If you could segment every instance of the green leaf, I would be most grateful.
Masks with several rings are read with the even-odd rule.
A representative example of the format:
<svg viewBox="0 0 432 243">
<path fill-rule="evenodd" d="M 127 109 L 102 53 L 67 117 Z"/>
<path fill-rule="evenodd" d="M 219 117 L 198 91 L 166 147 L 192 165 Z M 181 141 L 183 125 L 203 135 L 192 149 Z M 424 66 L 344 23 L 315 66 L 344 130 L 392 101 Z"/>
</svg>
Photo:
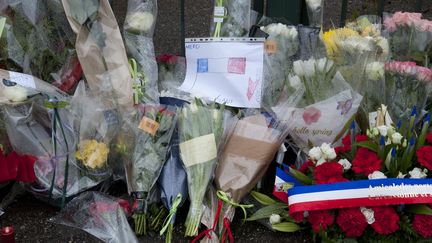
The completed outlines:
<svg viewBox="0 0 432 243">
<path fill-rule="evenodd" d="M 272 227 L 273 229 L 281 232 L 285 232 L 289 233 L 291 232 L 295 232 L 299 230 L 300 230 L 300 226 L 294 223 L 288 222 L 281 222 L 283 223 L 273 224 Z"/>
<path fill-rule="evenodd" d="M 311 149 L 315 146 L 314 145 L 311 140 L 308 139 L 308 145 L 309 149 Z"/>
<path fill-rule="evenodd" d="M 432 209 L 429 207 L 423 204 L 416 204 L 412 205 L 407 205 L 406 208 L 407 211 L 412 213 L 426 215 L 432 215 Z"/>
<path fill-rule="evenodd" d="M 290 169 L 290 174 L 296 179 L 302 183 L 306 185 L 312 185 L 313 183 L 312 179 L 307 176 L 301 172 L 295 169 L 291 168 Z"/>
<path fill-rule="evenodd" d="M 281 214 L 287 211 L 287 209 L 288 205 L 283 206 L 279 205 L 271 205 L 258 209 L 253 215 L 246 219 L 246 221 L 253 221 L 261 219 L 269 218 L 272 214 Z"/>
<path fill-rule="evenodd" d="M 378 152 L 378 146 L 377 144 L 370 141 L 364 141 L 356 143 L 356 147 L 357 146 L 369 149 L 370 150 L 376 152 Z"/>
<path fill-rule="evenodd" d="M 263 205 L 268 205 L 283 204 L 275 200 L 264 194 L 260 193 L 256 191 L 251 191 L 250 193 L 254 199 Z"/>
</svg>

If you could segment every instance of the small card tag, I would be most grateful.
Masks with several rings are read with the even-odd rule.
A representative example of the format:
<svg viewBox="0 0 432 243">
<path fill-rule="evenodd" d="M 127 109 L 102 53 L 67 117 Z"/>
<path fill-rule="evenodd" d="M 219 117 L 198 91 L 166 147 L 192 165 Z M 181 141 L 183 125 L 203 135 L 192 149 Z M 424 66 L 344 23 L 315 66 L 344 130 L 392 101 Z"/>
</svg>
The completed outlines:
<svg viewBox="0 0 432 243">
<path fill-rule="evenodd" d="M 216 6 L 214 9 L 214 22 L 217 23 L 222 23 L 225 15 L 225 8 L 221 6 Z"/>
<path fill-rule="evenodd" d="M 277 51 L 277 42 L 273 40 L 267 40 L 267 42 L 266 40 L 264 44 L 265 46 L 265 51 L 269 54 L 275 54 Z"/>
<path fill-rule="evenodd" d="M 22 86 L 28 88 L 36 89 L 36 85 L 34 80 L 32 76 L 24 74 L 11 71 L 9 71 L 10 81 Z"/>
<path fill-rule="evenodd" d="M 139 125 L 139 129 L 143 130 L 143 131 L 148 133 L 152 135 L 152 136 L 156 136 L 155 135 L 159 127 L 159 123 L 149 118 L 144 116 L 141 121 Z"/>
</svg>

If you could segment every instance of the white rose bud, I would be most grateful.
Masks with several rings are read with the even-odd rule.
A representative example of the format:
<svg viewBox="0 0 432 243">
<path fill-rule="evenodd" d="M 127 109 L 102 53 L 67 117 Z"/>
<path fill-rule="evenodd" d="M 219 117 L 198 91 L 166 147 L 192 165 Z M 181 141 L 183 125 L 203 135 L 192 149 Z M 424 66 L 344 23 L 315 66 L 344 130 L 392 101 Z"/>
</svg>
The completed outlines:
<svg viewBox="0 0 432 243">
<path fill-rule="evenodd" d="M 308 155 L 311 160 L 316 161 L 320 160 L 322 157 L 322 153 L 320 148 L 318 147 L 314 147 L 309 151 Z"/>
<path fill-rule="evenodd" d="M 373 224 L 375 221 L 374 215 L 374 211 L 372 209 L 364 208 L 366 207 L 361 207 L 360 209 L 362 213 L 365 217 L 368 224 Z"/>
<path fill-rule="evenodd" d="M 269 221 L 271 225 L 276 224 L 281 222 L 281 218 L 279 214 L 272 214 L 269 219 Z"/>
<path fill-rule="evenodd" d="M 421 170 L 422 169 L 415 167 L 417 168 L 415 168 L 411 171 L 408 172 L 410 176 L 410 178 L 419 179 L 428 177 L 427 176 L 428 169 L 427 171 L 427 169 Z"/>
<path fill-rule="evenodd" d="M 318 166 L 325 163 L 326 162 L 327 162 L 325 158 L 323 157 L 322 157 L 316 162 L 316 166 Z"/>
<path fill-rule="evenodd" d="M 344 169 L 345 170 L 349 170 L 351 167 L 351 163 L 346 159 L 342 159 L 337 162 L 342 165 Z"/>
<path fill-rule="evenodd" d="M 402 174 L 402 172 L 399 172 L 397 176 L 397 178 L 405 178 L 406 174 Z"/>
<path fill-rule="evenodd" d="M 146 32 L 150 30 L 152 26 L 154 21 L 154 17 L 152 13 L 150 12 L 136 12 L 132 14 L 131 14 L 126 17 L 126 21 L 130 28 L 134 30 Z"/>
<path fill-rule="evenodd" d="M 401 144 L 403 136 L 400 133 L 396 132 L 394 133 L 393 133 L 391 137 L 392 137 L 392 140 L 393 144 Z"/>
<path fill-rule="evenodd" d="M 326 160 L 332 160 L 336 158 L 337 156 L 335 150 L 329 144 L 325 143 L 323 143 L 320 148 L 322 152 L 323 156 Z"/>
<path fill-rule="evenodd" d="M 4 89 L 4 94 L 6 98 L 10 101 L 15 102 L 21 102 L 27 100 L 27 91 L 25 88 L 18 85 L 14 85 L 16 86 L 6 87 Z"/>
<path fill-rule="evenodd" d="M 388 177 L 384 175 L 385 174 L 379 171 L 374 171 L 374 172 L 368 175 L 368 179 L 384 179 Z"/>
</svg>

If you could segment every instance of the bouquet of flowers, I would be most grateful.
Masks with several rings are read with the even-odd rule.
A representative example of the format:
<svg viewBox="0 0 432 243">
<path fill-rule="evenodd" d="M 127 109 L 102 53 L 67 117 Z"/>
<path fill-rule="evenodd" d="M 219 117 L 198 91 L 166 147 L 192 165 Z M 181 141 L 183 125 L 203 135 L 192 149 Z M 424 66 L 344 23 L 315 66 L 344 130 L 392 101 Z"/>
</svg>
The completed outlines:
<svg viewBox="0 0 432 243">
<path fill-rule="evenodd" d="M 306 0 L 307 9 L 308 15 L 309 25 L 315 27 L 321 27 L 323 23 L 324 4 L 324 0 Z"/>
<path fill-rule="evenodd" d="M 240 37 L 247 36 L 251 25 L 251 0 L 214 0 L 214 11 L 213 22 L 211 28 L 211 35 L 215 37 Z"/>
<path fill-rule="evenodd" d="M 56 0 L 38 0 L 30 3 L 21 0 L 12 2 L 6 2 L 0 6 L 0 16 L 6 17 L 6 23 L 4 33 L 0 37 L 0 66 L 9 70 L 30 74 L 50 83 L 53 83 L 64 91 L 69 91 L 80 80 L 82 72 L 73 69 L 79 69 L 79 63 L 75 63 L 77 59 L 73 43 L 76 37 L 71 29 L 65 16 L 63 8 L 60 1 Z"/>
<path fill-rule="evenodd" d="M 99 95 L 107 97 L 114 97 L 115 104 L 125 107 L 132 105 L 133 98 L 131 76 L 128 67 L 128 60 L 119 27 L 108 0 L 94 0 L 84 1 L 62 0 L 63 7 L 71 28 L 75 32 L 77 36 L 75 44 L 76 51 L 84 73 L 87 82 L 91 90 Z"/>
<path fill-rule="evenodd" d="M 217 189 L 222 190 L 217 193 L 220 199 L 224 201 L 225 205 L 221 213 L 220 223 L 222 235 L 228 230 L 229 224 L 234 218 L 235 208 L 239 207 L 246 213 L 245 209 L 253 205 L 243 205 L 239 204 L 244 197 L 250 192 L 265 174 L 275 155 L 288 133 L 288 123 L 278 121 L 258 113 L 259 114 L 248 115 L 239 120 L 222 153 L 219 160 L 219 164 L 216 170 L 215 178 L 215 182 Z"/>
<path fill-rule="evenodd" d="M 124 160 L 129 194 L 130 193 L 135 199 L 134 207 L 135 232 L 139 235 L 147 234 L 147 212 L 152 190 L 156 183 L 166 159 L 172 134 L 176 123 L 176 115 L 164 106 L 156 105 L 141 105 L 131 112 L 125 119 L 124 129 L 133 131 L 131 138 L 134 146 L 127 159 Z"/>
<path fill-rule="evenodd" d="M 351 90 L 350 84 L 347 84 L 342 75 L 337 71 L 333 61 L 326 58 L 316 59 L 312 58 L 304 61 L 300 60 L 293 63 L 293 73 L 289 76 L 286 89 L 291 90 L 289 93 L 296 94 L 289 97 L 287 101 L 282 102 L 272 108 L 278 119 L 289 121 L 290 133 L 294 141 L 301 149 L 305 149 L 312 144 L 320 144 L 324 142 L 330 143 L 339 141 L 341 131 L 345 126 L 349 125 L 361 102 L 362 96 Z M 293 103 L 292 99 L 300 99 L 296 109 L 291 106 Z"/>
<path fill-rule="evenodd" d="M 265 59 L 264 72 L 264 82 L 262 100 L 263 105 L 267 107 L 275 106 L 282 93 L 285 81 L 292 67 L 292 57 L 297 53 L 299 46 L 298 33 L 296 27 L 292 26 L 288 26 L 281 23 L 272 23 L 261 27 L 261 30 L 269 35 L 265 43 L 266 51 L 264 61 Z"/>
<path fill-rule="evenodd" d="M 388 108 L 390 114 L 395 120 L 403 117 L 407 118 L 410 114 L 410 110 L 405 108 L 415 106 L 420 111 L 426 108 L 426 104 L 431 90 L 432 72 L 429 68 L 418 66 L 413 62 L 406 62 L 390 61 L 385 64 L 385 78 L 386 82 L 385 89 L 386 97 L 389 105 Z"/>
<path fill-rule="evenodd" d="M 121 199 L 113 198 L 97 192 L 85 192 L 72 200 L 67 205 L 58 215 L 55 216 L 50 220 L 54 223 L 81 229 L 105 242 L 113 243 L 118 242 L 126 242 L 137 243 L 138 241 L 129 224 L 127 218 L 131 213 L 129 202 Z"/>
<path fill-rule="evenodd" d="M 397 12 L 392 15 L 385 16 L 384 21 L 384 25 L 386 33 L 388 36 L 394 60 L 403 61 L 414 61 L 420 64 L 420 65 L 429 66 L 429 61 L 432 49 L 432 21 L 424 19 L 422 19 L 422 13 Z"/>
<path fill-rule="evenodd" d="M 385 125 L 386 119 L 383 113 L 378 117 L 376 126 L 369 129 L 366 134 L 357 134 L 355 126 L 351 127 L 341 146 L 333 148 L 328 144 L 323 144 L 319 147 L 314 147 L 308 152 L 309 160 L 298 170 L 288 168 L 289 177 L 305 186 L 299 186 L 289 182 L 288 199 L 290 216 L 286 218 L 287 222 L 308 223 L 312 228 L 313 232 L 327 241 L 336 241 L 352 238 L 362 237 L 365 241 L 377 240 L 391 242 L 401 240 L 411 242 L 432 236 L 432 232 L 428 229 L 431 210 L 428 205 L 431 200 L 427 193 L 430 189 L 429 171 L 431 167 L 430 153 L 432 140 L 428 130 L 430 126 L 430 115 L 428 114 L 423 121 L 423 125 L 417 129 L 414 123 L 417 116 L 414 109 L 411 118 L 403 119 L 396 125 Z M 276 203 L 278 208 L 283 207 Z"/>
<path fill-rule="evenodd" d="M 138 65 L 137 69 L 140 70 L 138 77 L 134 77 L 134 89 L 144 94 L 140 99 L 141 100 L 146 103 L 153 103 L 158 102 L 159 95 L 158 91 L 157 82 L 158 78 L 157 67 L 153 42 L 153 36 L 157 13 L 157 1 L 153 0 L 149 1 L 145 0 L 128 0 L 128 8 L 123 29 L 123 35 L 127 52 L 130 57 L 136 60 Z"/>
<path fill-rule="evenodd" d="M 191 202 L 188 215 L 185 222 L 186 228 L 185 236 L 194 236 L 198 234 L 198 228 L 200 224 L 203 213 L 203 199 L 208 186 L 211 181 L 217 161 L 218 150 L 226 137 L 225 132 L 227 121 L 224 115 L 224 108 L 223 104 L 220 109 L 216 109 L 215 103 L 211 108 L 206 106 L 201 100 L 195 99 L 191 104 L 183 107 L 179 120 L 179 127 L 180 155 L 186 169 L 190 202 Z"/>
</svg>

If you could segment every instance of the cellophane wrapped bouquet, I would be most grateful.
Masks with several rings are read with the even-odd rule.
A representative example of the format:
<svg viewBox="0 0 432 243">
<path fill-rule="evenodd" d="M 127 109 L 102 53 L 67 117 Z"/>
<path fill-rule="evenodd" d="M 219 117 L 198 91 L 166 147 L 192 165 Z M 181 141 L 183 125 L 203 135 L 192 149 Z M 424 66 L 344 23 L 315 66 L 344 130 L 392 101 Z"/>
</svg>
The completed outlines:
<svg viewBox="0 0 432 243">
<path fill-rule="evenodd" d="M 265 45 L 266 52 L 264 58 L 264 82 L 262 100 L 263 106 L 270 107 L 276 104 L 283 93 L 284 85 L 289 73 L 292 68 L 293 57 L 297 54 L 300 44 L 299 42 L 297 28 L 294 26 L 290 26 L 280 23 L 271 23 L 260 27 L 260 29 L 269 35 L 266 40 Z"/>
<path fill-rule="evenodd" d="M 189 105 L 185 105 L 181 110 L 179 121 L 179 128 L 180 154 L 187 173 L 190 207 L 185 223 L 186 229 L 185 236 L 194 236 L 198 234 L 198 230 L 204 210 L 203 202 L 206 191 L 209 184 L 212 180 L 214 172 L 218 159 L 218 151 L 222 146 L 228 135 L 225 132 L 233 116 L 229 114 L 225 115 L 225 108 L 223 104 L 219 109 L 215 104 L 208 106 L 200 100 L 196 99 Z"/>
<path fill-rule="evenodd" d="M 432 47 L 432 21 L 422 18 L 422 13 L 398 12 L 392 14 L 385 15 L 384 22 L 385 31 L 388 36 L 392 52 L 392 59 L 400 61 L 414 61 L 423 66 L 429 66 Z"/>
<path fill-rule="evenodd" d="M 128 0 L 128 8 L 125 21 L 123 28 L 123 36 L 128 56 L 136 60 L 139 72 L 139 76 L 134 81 L 134 89 L 143 94 L 139 99 L 146 103 L 151 103 L 158 102 L 159 95 L 157 82 L 158 78 L 157 66 L 153 42 L 153 37 L 157 13 L 157 1 L 135 0 Z"/>
<path fill-rule="evenodd" d="M 34 1 L 30 5 L 27 1 L 21 1 L 5 2 L 0 7 L 0 16 L 5 17 L 6 21 L 5 29 L 3 34 L 0 38 L 0 65 L 8 70 L 27 73 L 53 84 L 65 92 L 72 91 L 82 76 L 82 71 L 78 61 L 74 46 L 74 41 L 76 37 L 69 25 L 60 0 L 40 0 Z"/>
<path fill-rule="evenodd" d="M 331 143 L 336 142 L 340 138 L 340 134 L 356 113 L 363 97 L 354 91 L 338 71 L 334 61 L 326 58 L 315 59 L 314 57 L 308 60 L 299 60 L 294 62 L 293 66 L 293 70 L 287 81 L 286 88 L 288 94 L 296 94 L 298 95 L 292 96 L 273 107 L 273 111 L 277 114 L 277 119 L 290 121 L 290 134 L 296 143 L 301 149 L 305 149 L 312 144 L 319 144 L 325 142 Z M 290 105 L 293 98 L 300 99 L 296 109 Z"/>
<path fill-rule="evenodd" d="M 135 231 L 137 235 L 147 234 L 147 215 L 154 187 L 164 164 L 170 147 L 170 142 L 176 122 L 176 113 L 161 105 L 140 105 L 135 108 L 126 116 L 122 131 L 129 134 L 129 141 L 124 142 L 133 144 L 125 157 L 123 162 L 125 167 L 128 187 L 128 190 L 134 199 L 134 211 Z"/>
<path fill-rule="evenodd" d="M 428 97 L 430 96 L 432 81 L 432 70 L 428 68 L 420 66 L 417 66 L 415 62 L 408 62 L 390 61 L 385 64 L 385 79 L 386 85 L 385 90 L 388 103 L 388 109 L 390 114 L 394 119 L 403 117 L 405 118 L 410 116 L 410 107 L 415 106 L 419 112 L 423 111 L 427 106 Z"/>
<path fill-rule="evenodd" d="M 248 35 L 249 30 L 251 26 L 251 0 L 214 0 L 214 14 L 213 21 L 211 27 L 211 35 L 215 37 L 243 37 Z"/>
</svg>

